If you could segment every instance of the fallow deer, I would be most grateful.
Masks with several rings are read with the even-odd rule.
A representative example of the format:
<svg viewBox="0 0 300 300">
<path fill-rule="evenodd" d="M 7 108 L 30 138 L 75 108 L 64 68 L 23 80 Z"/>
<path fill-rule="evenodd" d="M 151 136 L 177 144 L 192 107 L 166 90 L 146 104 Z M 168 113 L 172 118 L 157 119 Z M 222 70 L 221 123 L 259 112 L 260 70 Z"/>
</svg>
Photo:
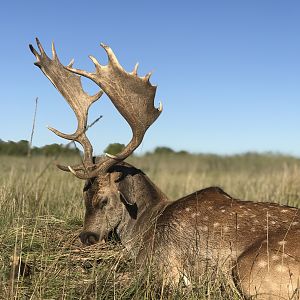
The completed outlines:
<svg viewBox="0 0 300 300">
<path fill-rule="evenodd" d="M 81 165 L 71 166 L 57 165 L 61 170 L 70 172 L 78 178 L 86 180 L 83 195 L 85 201 L 86 211 L 83 230 L 79 237 L 84 245 L 91 245 L 104 239 L 114 230 L 123 244 L 132 252 L 140 263 L 149 257 L 171 285 L 175 285 L 183 278 L 187 286 L 209 269 L 219 268 L 227 273 L 245 297 L 256 297 L 262 299 L 290 299 L 299 297 L 300 263 L 300 214 L 297 208 L 269 203 L 242 201 L 233 198 L 218 187 L 212 187 L 201 190 L 172 202 L 142 171 L 127 163 L 123 162 L 140 144 L 146 131 L 158 117 L 163 107 L 154 108 L 154 100 L 156 89 L 149 81 L 151 73 L 139 78 L 137 72 L 138 64 L 130 74 L 122 68 L 110 47 L 101 44 L 108 56 L 108 65 L 100 65 L 94 56 L 89 56 L 95 66 L 95 73 L 73 68 L 73 61 L 66 67 L 59 62 L 53 43 L 52 47 L 53 59 L 48 57 L 37 38 L 38 53 L 31 44 L 30 48 L 37 60 L 36 64 L 49 79 L 73 109 L 78 121 L 77 131 L 72 134 L 65 134 L 53 128 L 48 128 L 62 138 L 80 143 L 83 147 L 84 153 Z M 110 155 L 94 158 L 92 146 L 86 135 L 88 110 L 91 104 L 100 98 L 103 92 L 108 96 L 114 105 L 131 127 L 134 136 L 122 152 L 115 156 Z M 79 75 L 89 78 L 102 89 L 92 97 L 83 90 Z"/>
</svg>

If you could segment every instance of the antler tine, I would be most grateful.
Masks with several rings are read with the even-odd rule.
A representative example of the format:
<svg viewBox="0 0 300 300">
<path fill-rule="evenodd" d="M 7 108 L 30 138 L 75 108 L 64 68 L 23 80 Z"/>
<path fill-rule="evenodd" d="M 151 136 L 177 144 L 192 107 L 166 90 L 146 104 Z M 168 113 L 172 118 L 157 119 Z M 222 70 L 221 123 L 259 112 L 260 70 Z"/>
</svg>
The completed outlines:
<svg viewBox="0 0 300 300">
<path fill-rule="evenodd" d="M 93 166 L 93 150 L 90 142 L 86 135 L 88 110 L 92 103 L 98 100 L 104 92 L 101 90 L 93 96 L 91 96 L 84 92 L 81 82 L 80 77 L 65 69 L 63 65 L 60 62 L 56 53 L 54 43 L 52 43 L 52 49 L 53 59 L 50 59 L 47 55 L 38 39 L 35 40 L 39 49 L 40 53 L 31 45 L 29 45 L 31 51 L 35 56 L 37 60 L 35 64 L 40 68 L 45 75 L 52 83 L 65 99 L 75 113 L 78 123 L 75 133 L 71 134 L 65 134 L 51 127 L 48 128 L 61 138 L 79 142 L 82 146 L 84 150 L 83 166 L 79 167 L 78 166 L 74 167 L 77 171 L 92 168 Z M 59 168 L 70 172 L 70 168 L 59 165 Z"/>
<path fill-rule="evenodd" d="M 132 73 L 126 72 L 120 64 L 111 48 L 101 43 L 108 56 L 108 64 L 105 66 L 100 65 L 94 57 L 90 56 L 96 68 L 95 73 L 89 73 L 85 71 L 68 67 L 65 68 L 75 73 L 91 79 L 106 93 L 114 105 L 131 127 L 133 135 L 132 139 L 122 152 L 115 157 L 106 157 L 96 164 L 96 168 L 90 172 L 83 174 L 72 169 L 77 177 L 85 179 L 95 177 L 100 173 L 105 172 L 116 163 L 125 159 L 140 145 L 146 131 L 158 117 L 162 110 L 161 104 L 158 109 L 154 107 L 154 100 L 156 91 L 156 87 L 151 85 L 149 80 L 151 72 L 144 77 L 137 76 L 137 64 Z"/>
</svg>

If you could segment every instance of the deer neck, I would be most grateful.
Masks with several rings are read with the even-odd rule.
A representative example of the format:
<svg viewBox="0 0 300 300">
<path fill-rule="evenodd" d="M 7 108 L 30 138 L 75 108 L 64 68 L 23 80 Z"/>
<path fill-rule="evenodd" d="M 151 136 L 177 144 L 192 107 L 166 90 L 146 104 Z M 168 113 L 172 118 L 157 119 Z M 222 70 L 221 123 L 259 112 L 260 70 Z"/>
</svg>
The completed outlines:
<svg viewBox="0 0 300 300">
<path fill-rule="evenodd" d="M 167 196 L 146 176 L 141 172 L 130 177 L 125 178 L 118 188 L 123 199 L 124 206 L 122 219 L 117 229 L 118 234 L 122 242 L 127 248 L 131 248 L 133 241 L 137 236 L 142 234 L 147 230 L 146 226 L 149 227 L 149 223 L 153 223 L 167 205 L 168 201 Z"/>
</svg>

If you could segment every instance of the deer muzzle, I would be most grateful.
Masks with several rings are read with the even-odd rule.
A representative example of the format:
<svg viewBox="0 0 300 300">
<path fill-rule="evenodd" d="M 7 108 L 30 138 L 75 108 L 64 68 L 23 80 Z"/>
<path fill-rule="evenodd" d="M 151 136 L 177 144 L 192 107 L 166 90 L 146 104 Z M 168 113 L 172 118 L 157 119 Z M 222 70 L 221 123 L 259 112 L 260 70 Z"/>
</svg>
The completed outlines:
<svg viewBox="0 0 300 300">
<path fill-rule="evenodd" d="M 79 237 L 82 243 L 87 246 L 95 244 L 99 242 L 99 238 L 100 238 L 99 234 L 92 232 L 88 231 L 84 231 L 80 233 Z"/>
</svg>

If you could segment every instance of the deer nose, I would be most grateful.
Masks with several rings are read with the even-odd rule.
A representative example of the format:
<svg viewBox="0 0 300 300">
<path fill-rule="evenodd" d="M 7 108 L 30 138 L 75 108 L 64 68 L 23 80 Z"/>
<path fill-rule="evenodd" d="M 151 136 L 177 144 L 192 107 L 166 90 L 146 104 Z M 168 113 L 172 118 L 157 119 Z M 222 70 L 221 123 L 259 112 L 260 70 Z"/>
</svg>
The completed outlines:
<svg viewBox="0 0 300 300">
<path fill-rule="evenodd" d="M 86 232 L 81 232 L 79 236 L 81 241 L 84 245 L 91 245 L 96 244 L 99 240 L 99 236 L 98 234 L 93 232 L 85 231 Z"/>
</svg>

